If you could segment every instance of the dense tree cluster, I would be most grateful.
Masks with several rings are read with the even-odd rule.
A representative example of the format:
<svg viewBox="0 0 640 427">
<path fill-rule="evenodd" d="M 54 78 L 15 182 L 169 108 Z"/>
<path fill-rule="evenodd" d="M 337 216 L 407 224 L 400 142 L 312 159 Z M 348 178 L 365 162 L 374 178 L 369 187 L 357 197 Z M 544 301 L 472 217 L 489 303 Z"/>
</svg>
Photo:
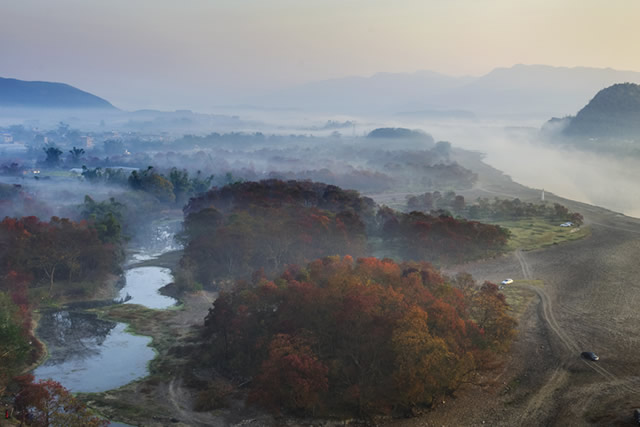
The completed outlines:
<svg viewBox="0 0 640 427">
<path fill-rule="evenodd" d="M 221 211 L 226 213 L 236 209 L 243 209 L 253 206 L 277 206 L 294 205 L 306 207 L 311 207 L 336 213 L 344 211 L 352 211 L 361 215 L 370 216 L 374 214 L 375 204 L 372 199 L 360 196 L 359 192 L 352 190 L 344 190 L 336 186 L 310 181 L 283 181 L 274 179 L 255 182 L 238 182 L 219 188 L 215 188 L 208 192 L 190 200 L 184 210 L 187 215 L 205 208 L 214 206 Z"/>
<path fill-rule="evenodd" d="M 417 212 L 406 214 L 384 207 L 378 209 L 373 201 L 351 190 L 343 190 L 335 186 L 305 181 L 264 180 L 266 181 L 237 183 L 214 189 L 191 200 L 184 210 L 186 215 L 182 237 L 185 247 L 180 280 L 189 287 L 195 282 L 206 286 L 219 277 L 249 276 L 252 272 L 261 269 L 268 273 L 276 272 L 288 264 L 297 264 L 328 255 L 344 255 L 361 256 L 373 254 L 407 260 L 424 260 L 440 263 L 451 263 L 495 255 L 505 248 L 508 232 L 500 227 L 441 215 L 433 216 Z"/>
<path fill-rule="evenodd" d="M 94 229 L 98 232 L 98 236 L 103 243 L 110 243 L 118 245 L 122 242 L 123 237 L 121 233 L 124 220 L 125 205 L 111 198 L 107 201 L 99 202 L 94 201 L 90 196 L 86 195 L 84 201 L 83 205 L 81 205 L 81 217 L 89 222 Z"/>
<path fill-rule="evenodd" d="M 386 249 L 405 260 L 427 260 L 444 264 L 459 263 L 467 260 L 487 257 L 499 254 L 506 246 L 509 236 L 509 230 L 498 226 L 462 219 L 457 219 L 447 215 L 430 215 L 416 211 L 407 214 L 383 209 L 379 213 L 384 219 L 384 224 L 382 230 L 382 236 Z"/>
<path fill-rule="evenodd" d="M 496 198 L 492 200 L 485 198 L 478 198 L 475 203 L 467 204 L 463 196 L 459 195 L 452 191 L 447 192 L 443 194 L 436 191 L 407 197 L 407 208 L 412 211 L 416 210 L 425 212 L 436 211 L 450 211 L 457 215 L 472 219 L 505 220 L 514 220 L 526 218 L 543 218 L 560 222 L 570 221 L 579 226 L 583 223 L 583 216 L 579 213 L 570 211 L 564 206 L 558 203 L 540 203 L 524 202 L 517 198 L 511 199 Z"/>
<path fill-rule="evenodd" d="M 13 272 L 28 274 L 33 278 L 34 285 L 46 283 L 50 295 L 57 293 L 84 293 L 90 291 L 99 284 L 105 275 L 117 267 L 118 249 L 116 244 L 101 241 L 98 230 L 85 221 L 75 222 L 65 218 L 52 217 L 49 222 L 41 221 L 36 217 L 11 218 L 7 217 L 0 224 L 0 275 L 4 276 Z M 54 289 L 56 281 L 64 281 L 66 286 L 60 289 Z"/>
<path fill-rule="evenodd" d="M 208 190 L 211 186 L 214 176 L 204 176 L 199 170 L 194 176 L 190 176 L 188 171 L 175 168 L 170 169 L 166 175 L 156 170 L 151 166 L 143 170 L 134 170 L 129 173 L 120 168 L 107 168 L 103 169 L 99 167 L 91 169 L 83 165 L 82 176 L 86 181 L 127 186 L 134 190 L 142 191 L 152 195 L 159 201 L 163 203 L 184 203 L 188 198 Z"/>
<path fill-rule="evenodd" d="M 238 183 L 213 190 L 191 201 L 185 208 L 186 217 L 182 237 L 185 243 L 185 254 L 182 262 L 183 273 L 202 284 L 208 284 L 216 277 L 239 277 L 260 269 L 270 272 L 278 271 L 287 264 L 299 263 L 329 254 L 349 254 L 364 255 L 366 251 L 366 227 L 363 218 L 373 219 L 373 201 L 360 197 L 357 192 L 343 190 L 334 186 L 309 182 L 268 180 L 259 182 Z"/>
<path fill-rule="evenodd" d="M 473 379 L 474 373 L 493 364 L 495 354 L 507 350 L 514 333 L 515 322 L 510 316 L 504 297 L 492 283 L 476 286 L 469 277 L 458 278 L 451 285 L 428 263 L 396 263 L 388 259 L 335 257 L 316 260 L 304 267 L 291 266 L 273 282 L 256 275 L 251 283 L 239 282 L 235 291 L 221 293 L 205 320 L 204 338 L 206 343 L 197 356 L 197 363 L 215 367 L 238 381 L 250 381 L 249 400 L 276 411 L 284 410 L 296 413 L 316 413 L 323 412 L 364 415 L 398 413 L 432 405 L 435 399 L 452 392 L 462 383 Z"/>
<path fill-rule="evenodd" d="M 467 207 L 467 213 L 470 218 L 487 218 L 497 220 L 507 220 L 538 217 L 560 222 L 570 221 L 577 225 L 583 224 L 583 217 L 580 213 L 572 212 L 566 207 L 558 203 L 549 204 L 545 203 L 539 203 L 523 202 L 518 199 L 500 199 L 496 198 L 492 201 L 483 198 L 479 198 L 476 203 Z"/>
<path fill-rule="evenodd" d="M 437 191 L 414 195 L 410 195 L 406 197 L 406 203 L 408 211 L 421 211 L 425 212 L 438 211 L 450 211 L 457 214 L 461 212 L 465 209 L 466 205 L 464 197 L 452 191 L 448 191 L 444 193 Z"/>
</svg>

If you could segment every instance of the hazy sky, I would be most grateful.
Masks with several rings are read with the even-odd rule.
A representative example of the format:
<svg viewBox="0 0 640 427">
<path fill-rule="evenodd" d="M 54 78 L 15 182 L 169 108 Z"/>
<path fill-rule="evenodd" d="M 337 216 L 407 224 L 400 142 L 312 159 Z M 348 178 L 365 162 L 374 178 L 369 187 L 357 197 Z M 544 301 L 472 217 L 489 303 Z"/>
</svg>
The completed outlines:
<svg viewBox="0 0 640 427">
<path fill-rule="evenodd" d="M 314 80 L 351 75 L 368 75 L 378 72 L 413 72 L 419 70 L 432 70 L 455 75 L 481 75 L 494 68 L 521 63 L 566 66 L 591 66 L 640 71 L 638 44 L 640 40 L 640 0 L 201 0 L 0 0 L 0 76 L 31 80 L 58 81 L 68 83 L 106 98 L 117 106 L 127 109 L 148 107 L 205 109 L 214 105 L 240 101 L 249 94 Z"/>
</svg>

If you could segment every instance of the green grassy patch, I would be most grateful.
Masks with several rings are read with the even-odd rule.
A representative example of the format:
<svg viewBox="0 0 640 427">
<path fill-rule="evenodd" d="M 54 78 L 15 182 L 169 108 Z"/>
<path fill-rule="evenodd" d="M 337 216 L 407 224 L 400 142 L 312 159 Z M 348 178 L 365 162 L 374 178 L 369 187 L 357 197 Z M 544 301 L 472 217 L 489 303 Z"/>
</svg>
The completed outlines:
<svg viewBox="0 0 640 427">
<path fill-rule="evenodd" d="M 44 177 L 46 176 L 60 178 L 76 178 L 79 176 L 78 175 L 67 170 L 41 170 L 40 177 Z"/>
<path fill-rule="evenodd" d="M 579 239 L 590 235 L 590 228 L 585 226 L 579 227 L 560 227 L 557 222 L 550 222 L 549 220 L 534 218 L 536 219 L 525 219 L 514 221 L 487 221 L 488 223 L 501 226 L 508 229 L 511 233 L 508 245 L 509 250 L 521 249 L 524 250 L 532 250 Z"/>
<path fill-rule="evenodd" d="M 502 290 L 503 294 L 504 294 L 514 317 L 518 319 L 522 316 L 530 303 L 538 297 L 532 291 L 518 286 L 520 284 L 524 284 L 533 286 L 542 287 L 544 281 L 538 280 L 515 280 L 513 284 L 505 286 Z"/>
<path fill-rule="evenodd" d="M 97 313 L 99 316 L 128 324 L 127 332 L 140 335 L 148 336 L 152 338 L 151 346 L 156 351 L 157 355 L 149 364 L 149 371 L 152 376 L 157 375 L 165 375 L 173 370 L 166 368 L 173 364 L 172 358 L 168 356 L 168 350 L 176 344 L 176 336 L 167 323 L 175 311 L 156 310 L 133 304 L 120 304 L 107 307 L 98 308 L 90 310 Z"/>
</svg>

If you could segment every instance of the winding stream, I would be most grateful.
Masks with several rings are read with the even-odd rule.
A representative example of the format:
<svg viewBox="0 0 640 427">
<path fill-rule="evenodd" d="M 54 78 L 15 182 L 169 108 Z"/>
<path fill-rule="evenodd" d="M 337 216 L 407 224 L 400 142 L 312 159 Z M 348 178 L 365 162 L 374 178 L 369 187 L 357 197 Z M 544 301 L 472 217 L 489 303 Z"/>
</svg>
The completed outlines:
<svg viewBox="0 0 640 427">
<path fill-rule="evenodd" d="M 148 374 L 148 363 L 156 356 L 150 345 L 151 337 L 134 335 L 126 330 L 126 324 L 100 319 L 94 314 L 79 310 L 66 309 L 43 312 L 36 332 L 40 339 L 47 345 L 48 359 L 33 371 L 36 380 L 49 378 L 59 382 L 72 392 L 101 392 L 117 388 Z M 153 266 L 135 267 L 136 262 L 153 259 L 165 252 L 176 249 L 173 238 L 176 227 L 175 221 L 158 224 L 155 235 L 148 241 L 148 245 L 142 246 L 129 257 L 124 275 L 126 283 L 120 293 L 119 299 L 127 298 L 126 303 L 139 304 L 152 309 L 165 309 L 176 304 L 177 300 L 159 294 L 158 289 L 171 282 L 173 278 L 169 269 Z"/>
</svg>

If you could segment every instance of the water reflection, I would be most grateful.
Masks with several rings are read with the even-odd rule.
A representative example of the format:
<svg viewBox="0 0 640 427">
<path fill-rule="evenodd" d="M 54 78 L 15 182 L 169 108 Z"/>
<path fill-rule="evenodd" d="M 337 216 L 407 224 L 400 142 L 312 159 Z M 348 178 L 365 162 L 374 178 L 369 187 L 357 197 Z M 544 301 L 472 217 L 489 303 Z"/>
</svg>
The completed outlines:
<svg viewBox="0 0 640 427">
<path fill-rule="evenodd" d="M 126 302 L 127 303 L 144 305 L 146 307 L 156 309 L 162 309 L 167 308 L 175 304 L 176 300 L 173 298 L 161 295 L 157 290 L 173 281 L 171 270 L 165 268 L 149 266 L 151 267 L 138 267 L 127 270 L 125 274 L 126 285 L 120 292 L 119 298 L 124 300 L 130 297 Z"/>
<path fill-rule="evenodd" d="M 61 383 L 73 392 L 99 392 L 116 388 L 147 375 L 147 363 L 154 358 L 154 351 L 148 346 L 151 341 L 149 337 L 131 335 L 125 331 L 126 324 L 103 320 L 92 314 L 64 311 L 45 313 L 39 322 L 38 335 L 46 343 L 49 354 L 49 358 L 33 372 L 37 380 L 50 378 Z"/>
<path fill-rule="evenodd" d="M 117 388 L 139 378 L 146 376 L 148 372 L 147 363 L 154 358 L 154 351 L 149 347 L 150 337 L 132 335 L 126 331 L 126 324 L 100 319 L 94 314 L 73 310 L 114 303 L 111 301 L 77 303 L 77 309 L 45 312 L 42 316 L 36 333 L 45 343 L 49 352 L 49 358 L 33 372 L 36 379 L 54 379 L 73 392 L 98 392 Z M 140 304 L 150 308 L 162 309 L 174 305 L 177 300 L 159 294 L 158 289 L 171 282 L 173 278 L 169 269 L 157 267 L 138 267 L 127 270 L 125 276 L 126 283 L 118 299 L 130 298 L 127 302 Z M 161 254 L 179 248 L 174 236 L 181 226 L 181 220 L 168 219 L 160 222 L 154 221 L 152 226 L 138 237 L 137 242 L 132 245 L 140 258 L 152 259 Z"/>
<path fill-rule="evenodd" d="M 64 363 L 73 359 L 85 359 L 99 353 L 99 349 L 111 331 L 116 326 L 116 322 L 103 320 L 92 314 L 79 312 L 59 311 L 51 311 L 43 314 L 39 323 L 37 334 L 47 345 L 49 356 L 44 365 L 54 365 Z"/>
</svg>

